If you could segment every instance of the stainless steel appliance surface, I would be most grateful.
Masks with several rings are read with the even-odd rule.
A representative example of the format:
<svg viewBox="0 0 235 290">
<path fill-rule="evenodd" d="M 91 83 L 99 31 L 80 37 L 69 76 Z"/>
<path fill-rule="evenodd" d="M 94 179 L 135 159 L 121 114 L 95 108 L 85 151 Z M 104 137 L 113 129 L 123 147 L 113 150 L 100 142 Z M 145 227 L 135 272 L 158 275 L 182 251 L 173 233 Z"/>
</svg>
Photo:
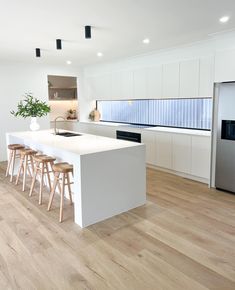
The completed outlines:
<svg viewBox="0 0 235 290">
<path fill-rule="evenodd" d="M 216 156 L 216 165 L 215 184 L 216 188 L 226 190 L 235 193 L 235 83 L 223 83 L 219 85 L 218 96 L 218 114 L 217 133 Z"/>
</svg>

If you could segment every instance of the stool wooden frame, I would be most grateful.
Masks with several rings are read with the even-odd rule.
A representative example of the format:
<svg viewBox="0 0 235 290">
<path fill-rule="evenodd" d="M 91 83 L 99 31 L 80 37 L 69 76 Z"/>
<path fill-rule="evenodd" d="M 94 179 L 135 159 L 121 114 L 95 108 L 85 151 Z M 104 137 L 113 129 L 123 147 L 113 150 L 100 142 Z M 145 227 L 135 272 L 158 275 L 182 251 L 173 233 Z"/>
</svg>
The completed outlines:
<svg viewBox="0 0 235 290">
<path fill-rule="evenodd" d="M 25 191 L 26 179 L 26 172 L 27 174 L 27 171 L 32 178 L 32 173 L 34 171 L 34 165 L 33 156 L 37 154 L 37 151 L 33 150 L 29 148 L 24 149 L 20 150 L 20 163 L 16 180 L 16 185 L 18 184 L 21 173 L 23 170 L 23 180 L 22 191 Z M 30 164 L 30 168 L 29 166 Z M 30 169 L 31 166 L 31 170 Z M 32 172 L 31 171 L 32 170 Z"/>
<path fill-rule="evenodd" d="M 42 203 L 42 189 L 44 184 L 44 180 L 45 174 L 47 178 L 50 191 L 50 193 L 52 189 L 51 184 L 50 173 L 53 172 L 53 165 L 56 158 L 45 155 L 35 155 L 33 158 L 33 159 L 35 163 L 35 167 L 32 181 L 30 191 L 29 196 L 32 196 L 33 191 L 35 186 L 35 184 L 37 177 L 38 173 L 40 173 L 40 179 L 39 198 L 39 205 L 43 204 Z M 50 163 L 51 170 L 49 170 L 49 165 Z"/>
<path fill-rule="evenodd" d="M 63 218 L 63 210 L 64 202 L 65 186 L 67 185 L 70 201 L 71 206 L 72 204 L 72 198 L 71 187 L 70 185 L 74 183 L 70 181 L 70 177 L 69 174 L 72 173 L 73 175 L 73 166 L 65 162 L 61 163 L 58 163 L 54 165 L 53 164 L 54 176 L 54 181 L 52 190 L 50 196 L 48 206 L 48 212 L 51 208 L 51 207 L 56 189 L 57 185 L 58 186 L 60 194 L 60 209 L 59 222 L 62 222 Z M 62 182 L 60 185 L 60 180 L 62 180 Z M 61 177 L 59 176 L 62 175 Z"/>
<path fill-rule="evenodd" d="M 10 182 L 14 181 L 13 180 L 13 177 L 15 164 L 15 160 L 20 158 L 20 153 L 16 152 L 25 148 L 25 146 L 20 144 L 10 144 L 8 145 L 9 153 L 9 157 L 6 172 L 6 176 L 5 174 L 6 178 L 9 174 L 10 172 Z"/>
</svg>

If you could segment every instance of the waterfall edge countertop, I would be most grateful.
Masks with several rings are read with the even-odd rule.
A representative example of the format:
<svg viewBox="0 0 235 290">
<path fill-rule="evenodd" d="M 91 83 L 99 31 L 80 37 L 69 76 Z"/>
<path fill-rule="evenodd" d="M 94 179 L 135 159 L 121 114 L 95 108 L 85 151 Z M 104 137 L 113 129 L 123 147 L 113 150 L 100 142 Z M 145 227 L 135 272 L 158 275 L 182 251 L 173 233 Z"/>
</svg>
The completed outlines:
<svg viewBox="0 0 235 290">
<path fill-rule="evenodd" d="M 67 162 L 73 165 L 74 171 L 73 197 L 74 203 L 74 221 L 81 227 L 86 227 L 116 215 L 145 204 L 146 200 L 146 176 L 145 153 L 145 145 L 141 143 L 137 143 L 81 133 L 81 136 L 67 137 L 52 134 L 54 130 L 43 130 L 34 132 L 21 132 L 7 133 L 6 138 L 7 144 L 19 143 L 30 147 L 48 155 L 55 157 L 57 162 Z M 15 167 L 15 174 L 17 171 L 18 163 Z M 59 131 L 64 133 L 64 130 Z"/>
</svg>

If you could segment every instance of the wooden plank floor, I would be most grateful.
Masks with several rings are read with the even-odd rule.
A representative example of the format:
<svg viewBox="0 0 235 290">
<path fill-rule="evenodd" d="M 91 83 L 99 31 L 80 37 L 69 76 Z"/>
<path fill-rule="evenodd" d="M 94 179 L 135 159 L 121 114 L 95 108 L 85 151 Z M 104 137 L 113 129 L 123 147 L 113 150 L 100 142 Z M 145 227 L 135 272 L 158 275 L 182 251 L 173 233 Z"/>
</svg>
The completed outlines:
<svg viewBox="0 0 235 290">
<path fill-rule="evenodd" d="M 5 163 L 0 163 L 0 289 L 102 289 L 120 289 L 135 290 L 154 289 L 191 290 L 198 289 L 235 290 L 235 195 L 208 189 L 206 185 L 195 182 L 165 173 L 152 170 L 147 171 L 147 181 L 148 203 L 144 206 L 89 227 L 85 229 L 81 229 L 73 223 L 73 208 L 66 203 L 65 220 L 63 224 L 58 224 L 58 200 L 49 214 L 46 210 L 46 204 L 48 200 L 48 193 L 44 197 L 44 204 L 38 207 L 36 195 L 29 199 L 26 192 L 22 194 L 20 186 L 12 185 L 4 176 Z"/>
</svg>

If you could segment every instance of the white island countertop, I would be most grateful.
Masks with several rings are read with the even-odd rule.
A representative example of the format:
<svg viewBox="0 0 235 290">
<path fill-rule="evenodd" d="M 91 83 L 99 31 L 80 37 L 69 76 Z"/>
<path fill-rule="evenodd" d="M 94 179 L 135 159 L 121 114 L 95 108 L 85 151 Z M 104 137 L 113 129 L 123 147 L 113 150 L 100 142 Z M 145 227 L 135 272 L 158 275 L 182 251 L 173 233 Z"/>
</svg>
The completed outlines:
<svg viewBox="0 0 235 290">
<path fill-rule="evenodd" d="M 40 153 L 46 154 L 55 157 L 57 162 L 67 162 L 73 165 L 74 173 L 73 195 L 74 205 L 74 218 L 75 222 L 82 227 L 88 226 L 121 213 L 142 205 L 146 203 L 146 176 L 145 153 L 145 146 L 144 144 L 81 133 L 82 136 L 66 137 L 53 134 L 53 130 L 44 130 L 35 132 L 22 132 L 6 133 L 7 144 L 19 143 L 36 150 Z"/>
<path fill-rule="evenodd" d="M 29 140 L 34 141 L 37 143 L 43 144 L 47 146 L 53 147 L 71 152 L 77 154 L 82 155 L 96 153 L 100 152 L 113 150 L 131 147 L 140 146 L 143 144 L 127 141 L 121 140 L 105 137 L 94 135 L 87 134 L 76 132 L 75 133 L 81 134 L 81 136 L 69 137 L 60 136 L 54 134 L 54 130 L 45 130 L 34 132 L 29 131 L 21 132 L 16 132 L 12 133 L 15 137 L 19 136 L 25 140 Z M 71 132 L 73 131 L 64 130 L 60 129 L 59 132 Z"/>
</svg>

